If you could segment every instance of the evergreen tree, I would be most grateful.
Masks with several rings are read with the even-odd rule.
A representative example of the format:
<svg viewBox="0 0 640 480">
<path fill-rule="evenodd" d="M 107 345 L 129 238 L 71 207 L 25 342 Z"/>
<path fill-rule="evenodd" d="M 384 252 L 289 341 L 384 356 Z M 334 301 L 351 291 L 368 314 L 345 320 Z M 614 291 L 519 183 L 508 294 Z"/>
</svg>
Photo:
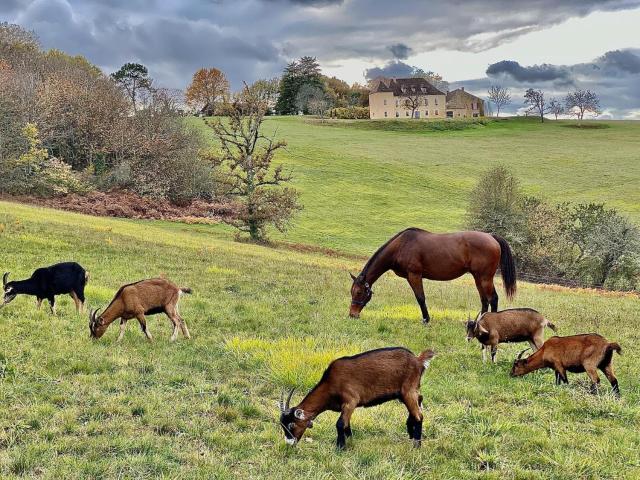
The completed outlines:
<svg viewBox="0 0 640 480">
<path fill-rule="evenodd" d="M 319 88 L 324 91 L 324 85 L 319 65 L 315 57 L 304 56 L 298 61 L 294 61 L 287 65 L 284 71 L 280 85 L 280 92 L 276 108 L 277 114 L 296 114 L 298 110 L 296 103 L 296 99 L 299 91 L 302 86 L 307 84 Z"/>
</svg>

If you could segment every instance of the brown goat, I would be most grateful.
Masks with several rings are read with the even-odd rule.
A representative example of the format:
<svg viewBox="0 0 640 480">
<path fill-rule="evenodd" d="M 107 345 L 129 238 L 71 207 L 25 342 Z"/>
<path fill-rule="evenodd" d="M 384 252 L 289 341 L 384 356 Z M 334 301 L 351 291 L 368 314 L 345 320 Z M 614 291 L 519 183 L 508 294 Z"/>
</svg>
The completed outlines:
<svg viewBox="0 0 640 480">
<path fill-rule="evenodd" d="M 280 403 L 280 420 L 287 444 L 292 445 L 298 442 L 307 428 L 311 428 L 316 417 L 323 412 L 329 410 L 341 413 L 336 425 L 337 433 L 337 448 L 345 448 L 346 438 L 352 436 L 350 421 L 353 411 L 358 407 L 370 407 L 396 399 L 404 403 L 409 413 L 406 424 L 409 436 L 414 442 L 415 447 L 420 447 L 422 432 L 422 396 L 420 392 L 420 383 L 422 375 L 435 353 L 431 350 L 427 350 L 416 356 L 410 351 L 401 347 L 393 347 L 368 351 L 354 356 L 340 358 L 333 361 L 325 371 L 320 381 L 295 408 L 289 406 L 293 391 L 289 392 L 288 398 L 285 403 L 282 396 Z"/>
<path fill-rule="evenodd" d="M 540 348 L 544 341 L 544 327 L 548 325 L 555 333 L 556 327 L 538 312 L 530 308 L 514 308 L 495 312 L 480 313 L 476 320 L 466 322 L 467 336 L 467 342 L 476 337 L 481 344 L 483 362 L 486 361 L 486 349 L 491 348 L 491 359 L 495 364 L 496 358 L 498 343 L 512 343 L 528 341 L 534 351 Z"/>
<path fill-rule="evenodd" d="M 600 380 L 596 370 L 599 369 L 603 372 L 611 384 L 615 395 L 620 396 L 619 386 L 613 370 L 612 359 L 614 350 L 621 355 L 621 346 L 615 342 L 609 342 L 602 336 L 593 333 L 562 337 L 554 336 L 547 340 L 540 349 L 525 359 L 521 359 L 522 355 L 526 350 L 520 353 L 513 365 L 510 376 L 521 376 L 541 368 L 552 368 L 555 372 L 555 378 L 557 386 L 561 382 L 568 383 L 566 372 L 580 373 L 586 371 L 592 382 L 591 393 L 597 393 L 598 385 Z"/>
<path fill-rule="evenodd" d="M 173 323 L 173 333 L 170 341 L 176 341 L 179 327 L 186 338 L 190 338 L 190 334 L 184 321 L 181 317 L 178 310 L 178 302 L 183 293 L 191 294 L 191 289 L 179 287 L 164 278 L 153 278 L 122 286 L 118 291 L 111 302 L 101 314 L 97 316 L 97 310 L 91 311 L 89 317 L 89 326 L 92 338 L 100 338 L 111 323 L 120 317 L 120 332 L 117 340 L 120 341 L 124 335 L 126 323 L 129 319 L 136 318 L 148 340 L 153 340 L 147 328 L 145 315 L 152 315 L 160 313 L 165 313 Z"/>
</svg>

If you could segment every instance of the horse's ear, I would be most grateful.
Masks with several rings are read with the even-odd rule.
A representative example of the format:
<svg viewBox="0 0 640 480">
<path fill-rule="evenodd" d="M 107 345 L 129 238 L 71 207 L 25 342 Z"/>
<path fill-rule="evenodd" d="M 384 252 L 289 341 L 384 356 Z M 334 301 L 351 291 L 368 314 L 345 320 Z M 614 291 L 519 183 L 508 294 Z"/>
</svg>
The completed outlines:
<svg viewBox="0 0 640 480">
<path fill-rule="evenodd" d="M 358 277 L 354 276 L 350 271 L 349 274 L 352 280 L 355 281 L 356 281 L 356 278 Z"/>
</svg>

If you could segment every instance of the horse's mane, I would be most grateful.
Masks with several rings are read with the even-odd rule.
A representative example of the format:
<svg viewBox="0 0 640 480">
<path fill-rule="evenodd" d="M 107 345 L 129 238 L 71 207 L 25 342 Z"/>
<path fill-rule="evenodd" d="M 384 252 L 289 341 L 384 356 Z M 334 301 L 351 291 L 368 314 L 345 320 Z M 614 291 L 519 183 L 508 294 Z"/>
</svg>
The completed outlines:
<svg viewBox="0 0 640 480">
<path fill-rule="evenodd" d="M 364 278 L 368 270 L 371 265 L 375 260 L 386 248 L 390 243 L 401 235 L 408 231 L 419 231 L 420 229 L 414 227 L 410 227 L 399 232 L 392 237 L 380 247 L 376 251 L 369 259 L 363 268 L 359 276 L 358 277 Z"/>
</svg>

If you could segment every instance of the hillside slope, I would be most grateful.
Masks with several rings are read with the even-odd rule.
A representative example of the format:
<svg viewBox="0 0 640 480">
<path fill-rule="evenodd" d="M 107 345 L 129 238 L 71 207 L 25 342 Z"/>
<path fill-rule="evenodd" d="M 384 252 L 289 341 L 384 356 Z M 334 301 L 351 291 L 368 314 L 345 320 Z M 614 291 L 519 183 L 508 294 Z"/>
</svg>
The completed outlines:
<svg viewBox="0 0 640 480">
<path fill-rule="evenodd" d="M 286 151 L 281 151 L 275 160 L 290 166 L 294 176 L 293 184 L 302 192 L 303 211 L 286 237 L 288 241 L 318 245 L 355 253 L 370 253 L 395 232 L 408 226 L 417 226 L 434 231 L 448 231 L 462 228 L 470 192 L 482 172 L 498 162 L 509 166 L 521 180 L 526 192 L 541 196 L 553 202 L 606 202 L 640 224 L 640 122 L 597 122 L 598 128 L 572 128 L 573 122 L 546 122 L 542 125 L 535 119 L 510 119 L 459 131 L 432 132 L 416 128 L 422 122 L 341 122 L 322 124 L 301 117 L 271 117 L 265 123 L 265 133 L 274 132 L 289 143 Z M 189 119 L 210 137 L 211 133 L 200 119 Z"/>
<path fill-rule="evenodd" d="M 585 375 L 570 375 L 570 385 L 555 388 L 552 373 L 543 372 L 519 379 L 508 378 L 511 362 L 521 345 L 500 347 L 497 365 L 482 365 L 479 345 L 465 343 L 462 322 L 479 308 L 475 290 L 469 277 L 450 283 L 426 282 L 427 296 L 434 319 L 427 329 L 423 327 L 410 289 L 402 280 L 386 274 L 375 286 L 376 295 L 359 320 L 347 319 L 349 272 L 362 264 L 345 258 L 300 253 L 232 242 L 228 234 L 185 225 L 97 218 L 0 202 L 0 267 L 15 279 L 27 277 L 35 267 L 63 260 L 77 260 L 92 273 L 86 293 L 91 307 L 105 306 L 120 284 L 162 274 L 195 292 L 182 300 L 181 310 L 194 338 L 169 344 L 170 322 L 160 315 L 147 322 L 156 341 L 148 343 L 133 320 L 121 344 L 115 344 L 118 327 L 114 325 L 99 342 L 89 340 L 87 316 L 76 316 L 71 298 L 60 298 L 57 318 L 35 308 L 33 299 L 20 297 L 0 311 L 0 473 L 3 478 L 25 476 L 43 478 L 407 478 L 632 478 L 640 465 L 640 391 L 636 318 L 638 298 L 521 285 L 514 304 L 536 307 L 553 320 L 563 334 L 596 330 L 621 344 L 625 354 L 614 359 L 623 399 L 613 400 L 604 377 L 601 396 L 590 396 Z M 334 451 L 336 413 L 323 414 L 298 448 L 286 448 L 277 419 L 276 401 L 282 388 L 298 386 L 297 399 L 319 379 L 324 368 L 337 356 L 389 345 L 404 345 L 416 352 L 429 346 L 439 353 L 423 378 L 425 420 L 423 449 L 414 451 L 405 433 L 405 407 L 395 402 L 353 414 L 354 437 L 343 454 Z"/>
</svg>

